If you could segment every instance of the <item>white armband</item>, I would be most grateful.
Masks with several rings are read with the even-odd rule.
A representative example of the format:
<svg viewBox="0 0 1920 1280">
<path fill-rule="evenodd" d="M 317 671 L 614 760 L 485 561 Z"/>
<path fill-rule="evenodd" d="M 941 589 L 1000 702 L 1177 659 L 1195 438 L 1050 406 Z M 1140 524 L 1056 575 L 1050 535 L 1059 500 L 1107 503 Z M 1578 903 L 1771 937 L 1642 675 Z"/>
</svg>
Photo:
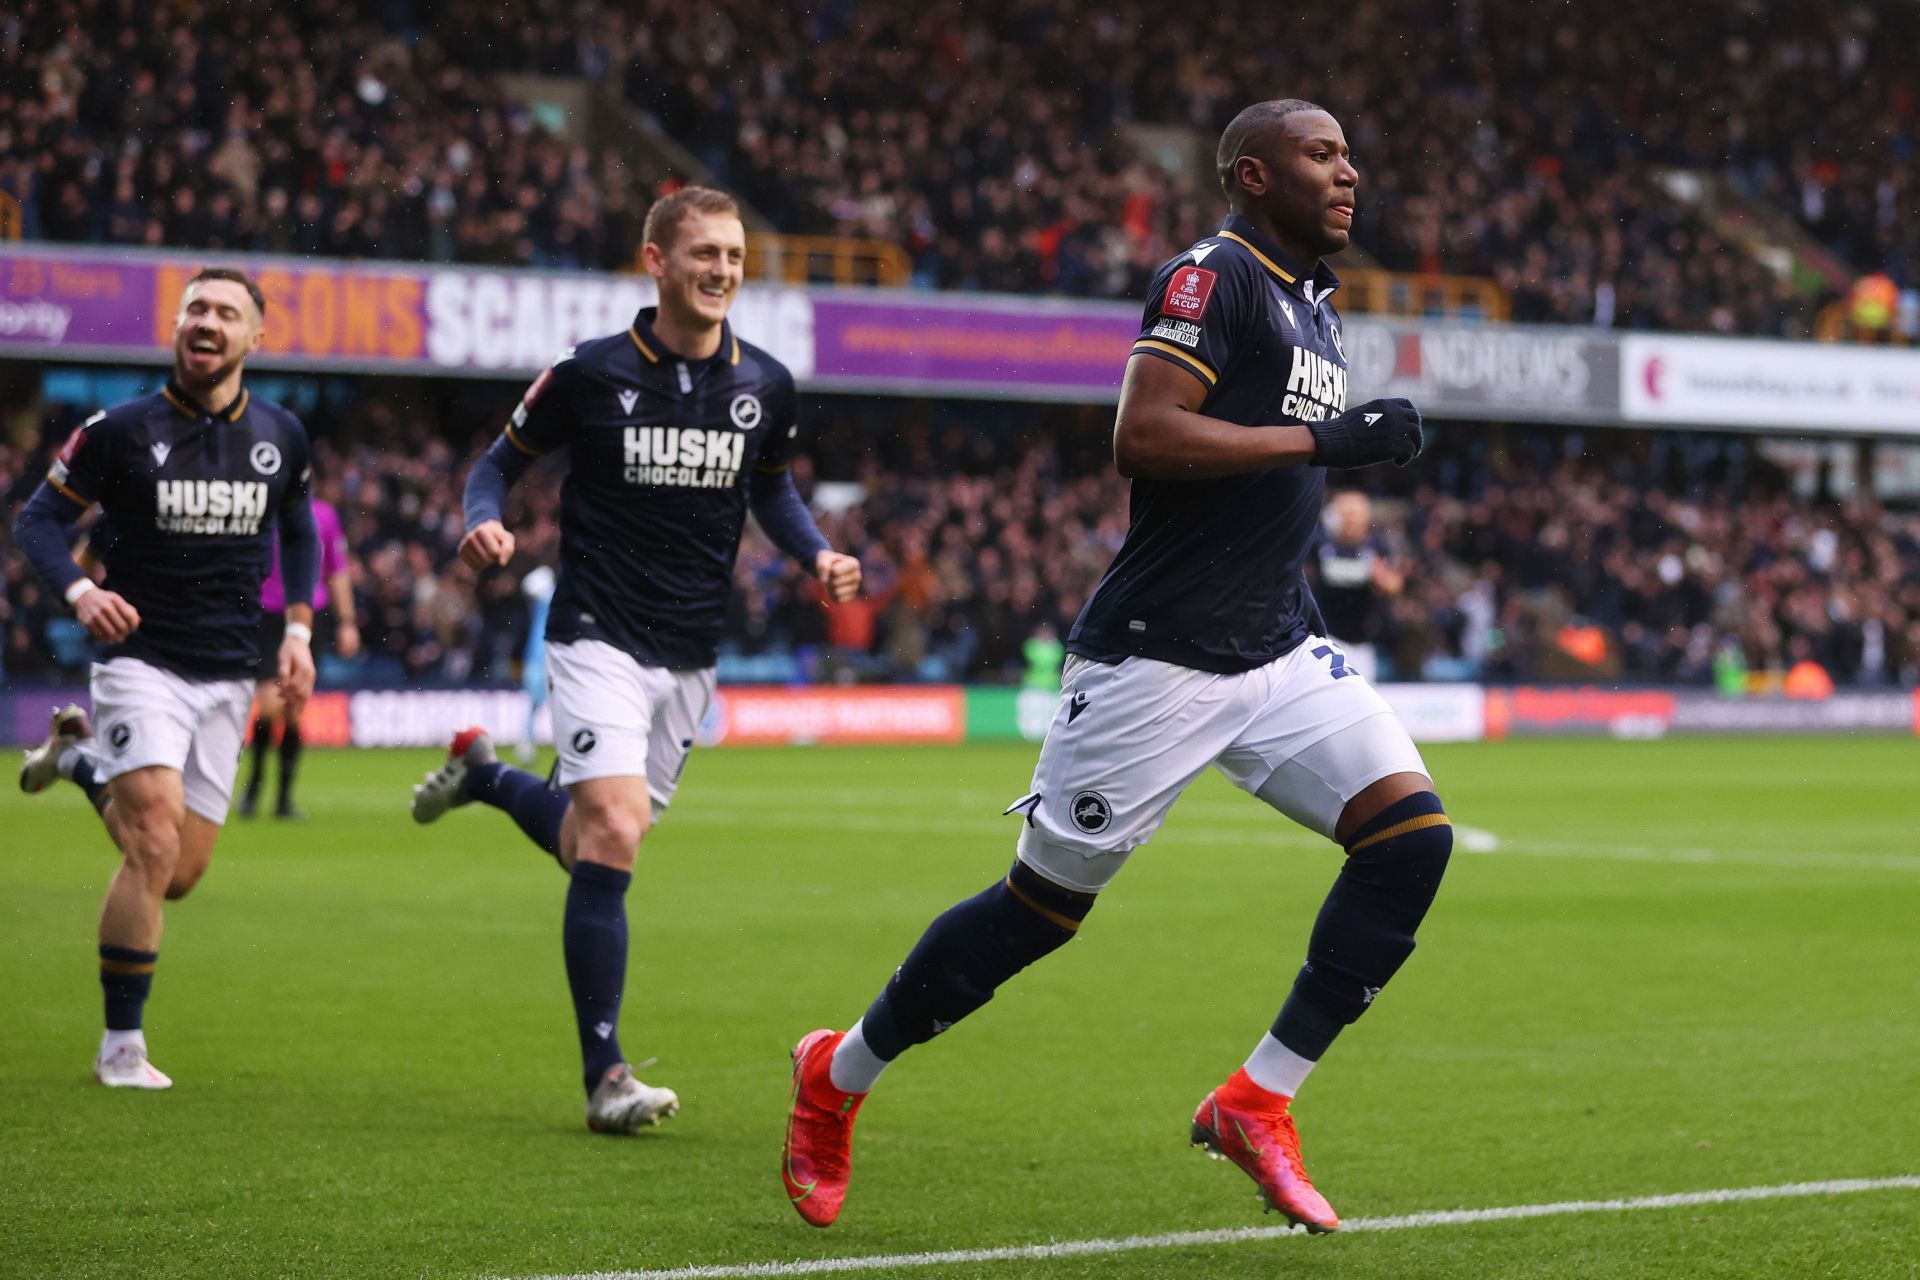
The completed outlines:
<svg viewBox="0 0 1920 1280">
<path fill-rule="evenodd" d="M 79 598 L 96 588 L 96 584 L 89 578 L 83 576 L 70 585 L 65 591 L 64 597 L 69 606 L 76 604 Z"/>
<path fill-rule="evenodd" d="M 297 638 L 310 643 L 312 638 L 312 630 L 309 625 L 297 622 L 288 622 L 284 625 L 283 634 L 285 638 Z"/>
</svg>

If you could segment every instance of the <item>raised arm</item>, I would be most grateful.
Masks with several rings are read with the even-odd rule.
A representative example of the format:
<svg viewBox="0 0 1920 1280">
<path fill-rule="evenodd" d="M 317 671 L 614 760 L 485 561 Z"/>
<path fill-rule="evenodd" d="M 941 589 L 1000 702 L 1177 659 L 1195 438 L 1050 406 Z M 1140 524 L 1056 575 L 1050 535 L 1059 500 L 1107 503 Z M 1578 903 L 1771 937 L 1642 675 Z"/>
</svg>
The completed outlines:
<svg viewBox="0 0 1920 1280">
<path fill-rule="evenodd" d="M 1390 461 L 1402 466 L 1417 456 L 1423 445 L 1420 414 L 1408 400 L 1372 400 L 1324 423 L 1250 428 L 1200 414 L 1208 389 L 1202 380 L 1178 364 L 1137 352 L 1126 368 L 1115 428 L 1114 453 L 1121 476 L 1173 480 L 1210 478 L 1308 464 L 1347 469 Z"/>
</svg>

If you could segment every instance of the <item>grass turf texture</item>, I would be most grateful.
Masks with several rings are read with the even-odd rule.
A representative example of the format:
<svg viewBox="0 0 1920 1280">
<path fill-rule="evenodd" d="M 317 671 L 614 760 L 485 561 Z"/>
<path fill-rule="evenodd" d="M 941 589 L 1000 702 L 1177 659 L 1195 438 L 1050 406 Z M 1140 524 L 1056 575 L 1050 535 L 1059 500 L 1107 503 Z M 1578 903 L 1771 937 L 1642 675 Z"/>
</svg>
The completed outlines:
<svg viewBox="0 0 1920 1280">
<path fill-rule="evenodd" d="M 648 840 L 629 901 L 633 946 L 622 1042 L 684 1100 L 681 1116 L 633 1140 L 586 1132 L 558 936 L 564 880 L 501 814 L 474 805 L 422 830 L 405 816 L 407 790 L 436 752 L 310 753 L 301 784 L 308 825 L 234 821 L 200 890 L 172 907 L 148 1023 L 156 1062 L 178 1081 L 170 1095 L 106 1092 L 86 1074 L 100 1024 L 92 929 L 112 855 L 76 790 L 0 797 L 0 1275 L 523 1275 L 933 1251 L 1264 1224 L 1250 1181 L 1184 1146 L 1190 1109 L 1252 1047 L 1288 986 L 1337 854 L 1209 776 L 1113 886 L 1074 945 L 1021 977 L 964 1027 L 898 1064 L 863 1112 L 849 1209 L 830 1233 L 807 1229 L 785 1204 L 776 1172 L 792 1042 L 817 1024 L 848 1025 L 935 913 L 1005 871 L 1015 829 L 997 810 L 1026 788 L 1031 748 L 715 751 L 696 756 L 672 817 Z M 1920 746 L 1903 739 L 1530 743 L 1432 749 L 1428 755 L 1455 821 L 1497 833 L 1500 852 L 1459 853 L 1415 958 L 1370 1015 L 1343 1037 L 1299 1103 L 1309 1168 L 1339 1210 L 1354 1217 L 1920 1172 L 1920 1028 L 1914 979 L 1920 880 Z M 911 1274 L 941 1276 L 1915 1276 L 1920 1270 L 1920 1192 L 1894 1192 L 1284 1240 L 1062 1260 L 944 1266 Z"/>
</svg>

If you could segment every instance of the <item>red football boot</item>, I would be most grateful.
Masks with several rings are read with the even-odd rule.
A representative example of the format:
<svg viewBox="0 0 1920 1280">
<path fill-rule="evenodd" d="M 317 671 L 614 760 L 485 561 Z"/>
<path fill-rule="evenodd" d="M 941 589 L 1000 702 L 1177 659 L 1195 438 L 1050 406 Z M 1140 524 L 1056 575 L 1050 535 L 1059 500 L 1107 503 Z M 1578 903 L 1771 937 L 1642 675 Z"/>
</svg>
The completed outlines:
<svg viewBox="0 0 1920 1280">
<path fill-rule="evenodd" d="M 1223 1085 L 1208 1094 L 1198 1108 L 1192 1121 L 1191 1140 L 1194 1146 L 1204 1146 L 1214 1157 L 1230 1160 L 1255 1181 L 1269 1210 L 1277 1209 L 1293 1223 L 1305 1226 L 1311 1234 L 1337 1231 L 1340 1222 L 1334 1210 L 1310 1182 L 1301 1159 L 1298 1134 L 1288 1108 L 1289 1098 L 1260 1089 L 1241 1068 Z"/>
<path fill-rule="evenodd" d="M 866 1094 L 850 1094 L 834 1087 L 830 1077 L 830 1061 L 845 1033 L 822 1028 L 805 1035 L 793 1051 L 793 1091 L 785 1140 L 782 1173 L 786 1191 L 797 1212 L 811 1225 L 824 1228 L 834 1223 L 843 1205 L 849 1179 L 853 1123 Z"/>
</svg>

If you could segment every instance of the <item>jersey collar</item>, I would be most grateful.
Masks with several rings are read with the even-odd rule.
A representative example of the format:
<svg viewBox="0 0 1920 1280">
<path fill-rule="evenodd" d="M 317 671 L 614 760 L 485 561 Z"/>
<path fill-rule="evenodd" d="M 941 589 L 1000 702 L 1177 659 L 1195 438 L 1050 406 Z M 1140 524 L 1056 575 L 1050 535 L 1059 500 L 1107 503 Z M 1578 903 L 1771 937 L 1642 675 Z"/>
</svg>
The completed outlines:
<svg viewBox="0 0 1920 1280">
<path fill-rule="evenodd" d="M 1285 284 L 1294 287 L 1316 303 L 1332 293 L 1340 283 L 1334 271 L 1322 260 L 1311 273 L 1304 273 L 1296 261 L 1242 215 L 1233 212 L 1223 220 L 1219 235 L 1237 242 L 1250 251 L 1265 268 Z"/>
<path fill-rule="evenodd" d="M 665 358 L 674 355 L 654 333 L 653 321 L 657 313 L 657 307 L 646 307 L 638 312 L 629 330 L 630 339 L 648 365 L 657 365 Z M 740 361 L 740 346 L 728 320 L 722 320 L 720 344 L 714 356 L 707 358 L 712 361 L 724 361 L 732 365 L 738 365 Z"/>
<path fill-rule="evenodd" d="M 183 389 L 173 378 L 169 377 L 163 386 L 161 393 L 176 411 L 191 419 L 209 418 L 231 424 L 239 419 L 246 409 L 250 394 L 244 386 L 227 406 L 217 411 L 208 409 Z"/>
</svg>

